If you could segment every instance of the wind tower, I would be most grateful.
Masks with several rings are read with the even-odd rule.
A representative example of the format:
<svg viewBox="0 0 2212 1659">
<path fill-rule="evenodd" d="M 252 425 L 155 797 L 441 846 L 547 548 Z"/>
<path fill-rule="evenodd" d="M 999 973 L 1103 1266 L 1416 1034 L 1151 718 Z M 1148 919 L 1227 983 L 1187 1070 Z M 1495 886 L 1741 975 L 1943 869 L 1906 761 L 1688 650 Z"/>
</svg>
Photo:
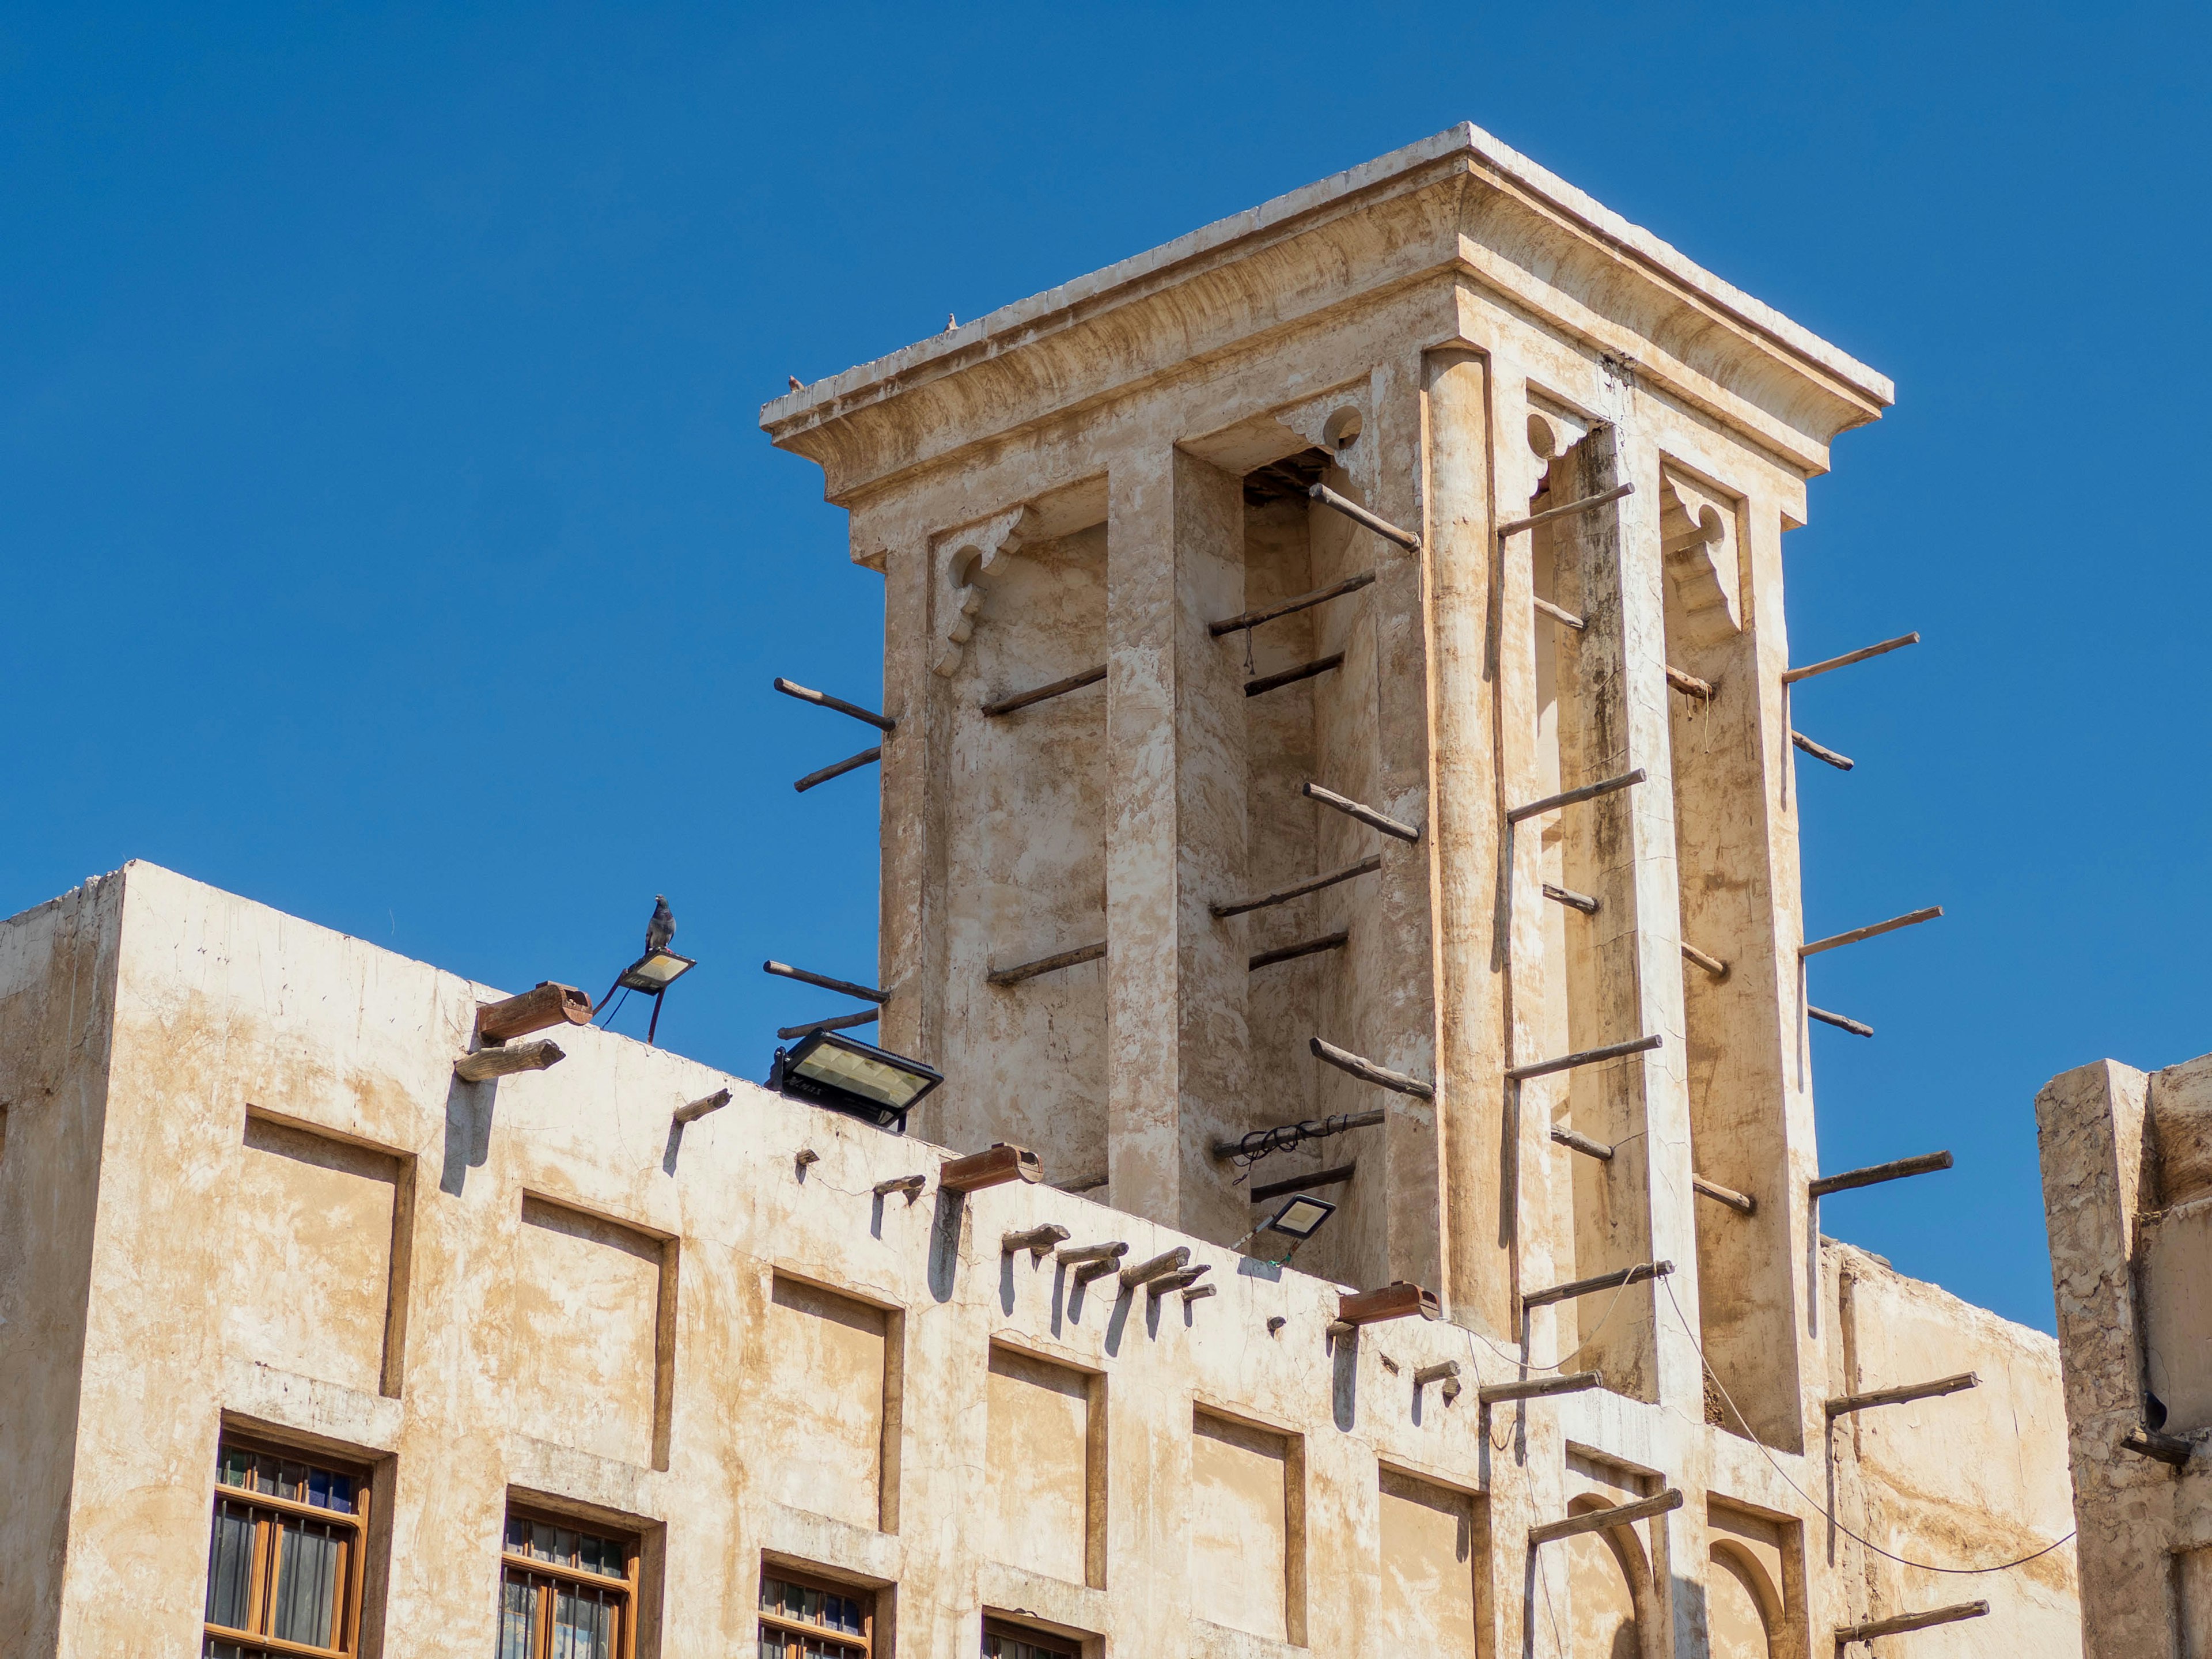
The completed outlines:
<svg viewBox="0 0 2212 1659">
<path fill-rule="evenodd" d="M 1039 1151 L 1050 1180 L 1224 1243 L 1252 1226 L 1254 1190 L 1303 1180 L 1342 1206 L 1297 1265 L 1364 1289 L 1409 1280 L 1437 1291 L 1451 1318 L 1510 1348 L 1581 1353 L 1617 1400 L 1718 1421 L 1690 1325 L 1752 1436 L 1802 1452 L 1822 1421 L 1815 1177 L 1782 547 L 1838 433 L 1880 416 L 1892 383 L 1473 127 L 1462 126 L 768 404 L 762 420 L 776 445 L 814 460 L 887 595 L 881 786 L 883 1041 L 947 1074 L 915 1127 L 961 1152 L 1006 1139 Z M 1672 1273 L 1620 1285 L 1622 1271 L 1657 1261 Z M 1603 1294 L 1549 1297 L 1595 1278 Z"/>
</svg>

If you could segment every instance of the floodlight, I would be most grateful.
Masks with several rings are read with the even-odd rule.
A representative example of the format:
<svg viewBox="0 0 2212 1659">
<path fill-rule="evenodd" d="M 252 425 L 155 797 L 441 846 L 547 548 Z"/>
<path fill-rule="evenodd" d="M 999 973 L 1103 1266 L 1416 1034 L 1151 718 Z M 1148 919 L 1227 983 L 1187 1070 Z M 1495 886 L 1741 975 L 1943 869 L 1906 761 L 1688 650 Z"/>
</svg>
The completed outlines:
<svg viewBox="0 0 2212 1659">
<path fill-rule="evenodd" d="M 623 970 L 592 1010 L 594 1018 L 618 990 L 639 992 L 653 997 L 654 1006 L 648 1030 L 648 1047 L 654 1042 L 662 996 L 672 984 L 697 963 L 661 946 L 651 950 Z"/>
<path fill-rule="evenodd" d="M 1335 1211 L 1334 1202 L 1304 1194 L 1291 1197 L 1273 1216 L 1262 1224 L 1259 1231 L 1281 1232 L 1302 1243 L 1314 1235 Z"/>
<path fill-rule="evenodd" d="M 904 1133 L 906 1115 L 914 1105 L 944 1080 L 942 1074 L 925 1064 L 830 1030 L 817 1028 L 788 1049 L 778 1048 L 766 1086 L 781 1094 L 852 1115 L 896 1133 Z"/>
</svg>

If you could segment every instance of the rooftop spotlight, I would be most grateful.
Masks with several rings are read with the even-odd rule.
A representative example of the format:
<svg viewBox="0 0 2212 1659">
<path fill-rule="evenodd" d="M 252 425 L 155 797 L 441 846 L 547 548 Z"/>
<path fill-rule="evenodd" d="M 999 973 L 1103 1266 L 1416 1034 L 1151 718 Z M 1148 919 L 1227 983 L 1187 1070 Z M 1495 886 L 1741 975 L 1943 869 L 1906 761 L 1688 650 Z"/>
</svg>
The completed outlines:
<svg viewBox="0 0 2212 1659">
<path fill-rule="evenodd" d="M 836 1110 L 898 1133 L 904 1133 L 907 1115 L 918 1102 L 943 1081 L 943 1075 L 926 1064 L 860 1041 L 838 1031 L 816 1028 L 787 1049 L 777 1048 L 766 1086 L 785 1096 Z"/>
<path fill-rule="evenodd" d="M 1283 1256 L 1270 1258 L 1277 1265 L 1286 1264 L 1303 1243 L 1311 1238 L 1335 1212 L 1337 1206 L 1331 1201 L 1300 1193 L 1287 1199 L 1277 1211 L 1247 1236 L 1246 1243 L 1265 1233 L 1279 1233 L 1292 1241 Z"/>
<path fill-rule="evenodd" d="M 653 996 L 654 1007 L 648 1030 L 648 1047 L 654 1042 L 662 996 L 676 980 L 697 964 L 696 961 L 664 948 L 652 950 L 622 971 L 614 984 L 593 1010 L 594 1016 L 617 991 L 632 991 Z"/>
</svg>

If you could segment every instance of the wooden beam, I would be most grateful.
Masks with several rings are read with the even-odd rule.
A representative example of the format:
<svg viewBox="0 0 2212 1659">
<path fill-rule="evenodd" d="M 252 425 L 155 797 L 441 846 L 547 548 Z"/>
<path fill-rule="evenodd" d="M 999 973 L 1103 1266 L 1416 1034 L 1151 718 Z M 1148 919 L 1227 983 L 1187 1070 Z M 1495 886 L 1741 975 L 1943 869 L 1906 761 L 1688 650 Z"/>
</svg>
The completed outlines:
<svg viewBox="0 0 2212 1659">
<path fill-rule="evenodd" d="M 1355 1160 L 1342 1165 L 1322 1169 L 1305 1176 L 1287 1178 L 1252 1187 L 1249 1194 L 1249 1201 L 1255 1204 L 1315 1188 L 1351 1181 L 1358 1165 Z"/>
<path fill-rule="evenodd" d="M 1346 653 L 1338 652 L 1297 666 L 1249 680 L 1243 685 L 1243 693 L 1248 698 L 1337 669 L 1342 665 Z"/>
<path fill-rule="evenodd" d="M 872 1009 L 857 1013 L 814 1021 L 790 1027 L 778 1029 L 776 1035 L 780 1040 L 797 1039 L 817 1030 L 830 1030 L 845 1029 L 876 1023 L 881 1018 L 879 1011 Z"/>
<path fill-rule="evenodd" d="M 549 1039 L 532 1042 L 482 1049 L 460 1056 L 454 1064 L 453 1071 L 463 1081 L 475 1083 L 505 1076 L 545 1069 L 565 1058 L 564 1051 Z"/>
<path fill-rule="evenodd" d="M 866 765 L 881 761 L 882 751 L 880 746 L 861 752 L 808 775 L 794 781 L 794 790 L 801 793 Z"/>
<path fill-rule="evenodd" d="M 1620 790 L 1646 781 L 1646 772 L 1639 768 L 1622 775 L 1559 793 L 1509 811 L 1507 816 L 1509 823 L 1517 823 L 1529 817 Z"/>
<path fill-rule="evenodd" d="M 1911 926 L 1941 917 L 1944 913 L 1942 906 L 1931 906 L 1881 922 L 1857 928 L 1801 945 L 1798 953 L 1801 959 L 1837 947 L 1859 942 Z"/>
<path fill-rule="evenodd" d="M 1924 1382 L 1863 1392 L 1831 1399 L 1826 1402 L 1826 1415 L 1830 1419 L 1880 1407 L 1943 1396 L 1979 1386 L 1979 1379 L 1977 1372 L 1969 1371 Z"/>
<path fill-rule="evenodd" d="M 1054 971 L 1103 959 L 1107 955 L 1108 945 L 1103 941 L 1014 966 L 987 972 L 987 983 L 995 987 L 1007 987 Z"/>
<path fill-rule="evenodd" d="M 1595 1511 L 1529 1528 L 1528 1543 L 1533 1547 L 1588 1533 L 1628 1525 L 1673 1511 L 1683 1506 L 1684 1496 L 1679 1490 L 1670 1488 L 1654 1497 L 1634 1504 Z"/>
<path fill-rule="evenodd" d="M 1007 1232 L 1002 1235 L 1001 1252 L 1009 1255 L 1025 1249 L 1039 1259 L 1050 1253 L 1070 1236 L 1069 1230 L 1055 1223 L 1047 1223 L 1026 1231 Z"/>
<path fill-rule="evenodd" d="M 1554 1142 L 1599 1160 L 1609 1162 L 1614 1155 L 1615 1147 L 1583 1135 L 1570 1128 L 1553 1127 L 1550 1132 L 1550 1137 Z"/>
<path fill-rule="evenodd" d="M 1923 1174 L 1948 1170 L 1954 1166 L 1953 1156 L 1948 1150 L 1818 1178 L 1809 1184 L 1808 1195 L 1816 1200 L 1831 1194 Z"/>
<path fill-rule="evenodd" d="M 1577 631 L 1583 631 L 1586 627 L 1586 620 L 1540 597 L 1532 597 L 1533 606 L 1539 611 Z"/>
<path fill-rule="evenodd" d="M 1478 1393 L 1479 1402 L 1485 1406 L 1589 1390 L 1604 1387 L 1603 1373 L 1593 1370 L 1543 1377 L 1535 1377 L 1480 1387 Z"/>
<path fill-rule="evenodd" d="M 905 1194 L 910 1204 L 927 1186 L 927 1176 L 917 1174 L 904 1176 L 887 1178 L 873 1184 L 872 1192 L 878 1199 L 896 1194 Z"/>
<path fill-rule="evenodd" d="M 1589 915 L 1595 915 L 1600 910 L 1601 903 L 1597 898 L 1547 883 L 1542 884 L 1542 893 L 1546 898 Z"/>
<path fill-rule="evenodd" d="M 1692 1178 L 1693 1188 L 1698 1194 L 1719 1202 L 1745 1215 L 1753 1214 L 1756 1211 L 1756 1201 L 1753 1198 L 1711 1181 L 1693 1172 Z"/>
<path fill-rule="evenodd" d="M 1631 483 L 1622 484 L 1607 492 L 1545 510 L 1522 519 L 1510 521 L 1499 526 L 1497 532 L 1501 539 L 1563 517 L 1592 509 L 1634 494 L 1635 485 Z"/>
<path fill-rule="evenodd" d="M 1297 943 L 1254 954 L 1248 959 L 1248 972 L 1279 963 L 1344 947 L 1348 942 L 1348 930 L 1339 931 Z"/>
<path fill-rule="evenodd" d="M 1839 1646 L 1984 1616 L 1991 1610 L 1988 1601 L 1978 1601 L 1919 1613 L 1902 1614 L 1834 1630 L 1835 1643 Z"/>
<path fill-rule="evenodd" d="M 1508 1069 L 1506 1076 L 1509 1080 L 1518 1082 L 1660 1048 L 1664 1036 L 1655 1034 L 1626 1042 L 1571 1054 L 1554 1059 Z"/>
<path fill-rule="evenodd" d="M 1528 1293 L 1522 1298 L 1524 1308 L 1544 1306 L 1601 1291 L 1626 1286 L 1670 1274 L 1674 1269 L 1671 1261 L 1648 1262 Z"/>
<path fill-rule="evenodd" d="M 1342 869 L 1255 898 L 1209 906 L 1211 913 L 1216 919 L 1225 919 L 1290 901 L 1364 874 L 1380 872 L 1382 860 L 1378 854 Z"/>
<path fill-rule="evenodd" d="M 981 713 L 987 717 L 1000 717 L 1100 682 L 1107 678 L 1108 668 L 1103 665 L 1030 690 L 981 706 Z"/>
<path fill-rule="evenodd" d="M 1417 1390 L 1434 1382 L 1456 1379 L 1460 1373 L 1460 1363 L 1455 1359 L 1447 1359 L 1429 1365 L 1419 1367 L 1414 1371 L 1413 1380 Z"/>
<path fill-rule="evenodd" d="M 939 1182 L 941 1190 L 965 1193 L 1009 1182 L 1035 1184 L 1042 1180 L 1042 1162 L 1033 1151 L 1006 1143 L 997 1143 L 988 1150 L 947 1161 L 939 1170 Z"/>
<path fill-rule="evenodd" d="M 1414 1316 L 1432 1321 L 1442 1317 L 1441 1305 L 1434 1293 L 1410 1282 L 1396 1281 L 1387 1286 L 1366 1292 L 1340 1294 L 1338 1322 L 1357 1328 L 1364 1324 Z"/>
<path fill-rule="evenodd" d="M 791 979 L 883 1005 L 890 1001 L 890 994 L 877 988 L 817 974 L 773 960 L 763 963 L 763 970 L 771 975 Z"/>
<path fill-rule="evenodd" d="M 1784 672 L 1781 679 L 1785 685 L 1875 657 L 1920 641 L 1920 634 L 1915 632 L 1831 659 Z"/>
<path fill-rule="evenodd" d="M 1392 817 L 1374 808 L 1333 792 L 1309 781 L 1303 784 L 1301 793 L 1307 798 L 1332 807 L 1385 834 L 1408 843 L 1418 842 L 1421 833 L 1419 828 Z"/>
<path fill-rule="evenodd" d="M 1187 1305 L 1198 1300 L 1214 1296 L 1218 1293 L 1218 1286 L 1213 1284 L 1203 1284 L 1184 1290 L 1182 1294 L 1182 1299 Z"/>
<path fill-rule="evenodd" d="M 1662 665 L 1667 682 L 1675 689 L 1701 700 L 1709 701 L 1716 695 L 1716 688 L 1712 684 L 1669 665 Z"/>
<path fill-rule="evenodd" d="M 1211 1264 L 1200 1263 L 1145 1281 L 1145 1287 L 1149 1297 L 1154 1297 L 1178 1291 L 1187 1293 L 1205 1275 L 1212 1271 Z"/>
<path fill-rule="evenodd" d="M 675 1122 L 688 1124 L 727 1105 L 732 1097 L 731 1090 L 725 1088 L 678 1108 L 672 1116 Z"/>
<path fill-rule="evenodd" d="M 490 1004 L 478 1005 L 476 1031 L 482 1044 L 496 1046 L 520 1036 L 565 1024 L 578 1026 L 588 1024 L 593 1014 L 591 999 L 579 988 L 550 981 L 540 981 L 533 990 Z"/>
<path fill-rule="evenodd" d="M 2129 1430 L 2118 1442 L 2121 1449 L 2179 1468 L 2186 1466 L 2193 1457 L 2196 1449 L 2195 1443 L 2185 1437 L 2160 1432 L 2138 1426 Z"/>
<path fill-rule="evenodd" d="M 1420 537 L 1379 517 L 1318 482 L 1310 487 L 1307 493 L 1310 500 L 1329 507 L 1386 539 L 1410 551 L 1418 551 L 1421 545 Z"/>
<path fill-rule="evenodd" d="M 1874 1027 L 1832 1012 L 1824 1010 L 1807 1005 L 1806 1012 L 1809 1018 L 1832 1025 L 1864 1037 L 1870 1037 L 1875 1035 Z"/>
<path fill-rule="evenodd" d="M 1850 758 L 1819 744 L 1793 728 L 1790 732 L 1790 740 L 1797 749 L 1840 770 L 1847 772 L 1854 769 L 1855 762 Z"/>
<path fill-rule="evenodd" d="M 1310 1050 L 1315 1057 L 1349 1074 L 1399 1093 L 1425 1100 L 1434 1099 L 1432 1085 L 1333 1045 L 1316 1036 L 1310 1038 Z"/>
<path fill-rule="evenodd" d="M 875 726 L 886 733 L 895 732 L 895 720 L 872 710 L 803 686 L 779 676 L 772 681 L 773 689 L 787 696 L 841 713 Z"/>
<path fill-rule="evenodd" d="M 1698 967 L 1717 980 L 1725 980 L 1729 973 L 1729 964 L 1699 950 L 1684 941 L 1679 947 L 1683 958 Z"/>
<path fill-rule="evenodd" d="M 1177 1273 L 1188 1265 L 1190 1252 L 1189 1246 L 1176 1246 L 1152 1258 L 1121 1269 L 1119 1283 L 1124 1291 L 1131 1290 L 1168 1274 Z"/>
<path fill-rule="evenodd" d="M 1209 633 L 1215 637 L 1249 629 L 1278 617 L 1300 611 L 1364 588 L 1376 580 L 1376 572 L 1369 570 L 1298 596 L 1208 624 Z"/>
<path fill-rule="evenodd" d="M 1073 1267 L 1092 1266 L 1102 1262 L 1114 1264 L 1127 1253 L 1129 1247 L 1126 1242 L 1116 1241 L 1091 1246 L 1060 1249 L 1055 1253 L 1055 1259 L 1060 1264 Z"/>
</svg>

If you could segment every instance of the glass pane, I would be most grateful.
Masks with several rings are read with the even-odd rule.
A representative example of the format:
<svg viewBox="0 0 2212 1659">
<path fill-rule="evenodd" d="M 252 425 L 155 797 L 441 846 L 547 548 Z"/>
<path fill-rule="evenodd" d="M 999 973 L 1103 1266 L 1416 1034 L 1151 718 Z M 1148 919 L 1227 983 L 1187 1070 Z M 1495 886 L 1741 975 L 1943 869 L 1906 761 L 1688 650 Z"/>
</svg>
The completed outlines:
<svg viewBox="0 0 2212 1659">
<path fill-rule="evenodd" d="M 235 1644 L 208 1637 L 204 1641 L 202 1652 L 204 1659 L 247 1659 L 246 1651 Z"/>
<path fill-rule="evenodd" d="M 205 1621 L 235 1630 L 246 1627 L 255 1528 L 251 1510 L 241 1504 L 217 1503 L 212 1523 Z"/>
<path fill-rule="evenodd" d="M 758 1635 L 757 1659 L 787 1659 L 787 1649 L 785 1638 L 781 1635 L 763 1630 Z"/>
<path fill-rule="evenodd" d="M 218 1479 L 220 1484 L 242 1489 L 251 1489 L 252 1462 L 251 1455 L 234 1448 L 224 1447 L 219 1454 Z"/>
<path fill-rule="evenodd" d="M 342 1577 L 344 1546 L 336 1529 L 314 1523 L 287 1521 L 283 1527 L 270 1632 L 278 1638 L 319 1647 L 332 1646 L 334 1621 Z"/>
<path fill-rule="evenodd" d="M 556 1584 L 552 1659 L 612 1659 L 614 1613 L 611 1593 L 562 1584 Z"/>
<path fill-rule="evenodd" d="M 511 1553 L 526 1555 L 529 1552 L 530 1527 L 528 1522 L 510 1514 L 506 1524 L 505 1549 Z"/>
<path fill-rule="evenodd" d="M 500 1633 L 497 1659 L 535 1659 L 535 1616 L 538 1598 L 536 1584 L 526 1576 L 511 1571 L 503 1575 Z"/>
</svg>

